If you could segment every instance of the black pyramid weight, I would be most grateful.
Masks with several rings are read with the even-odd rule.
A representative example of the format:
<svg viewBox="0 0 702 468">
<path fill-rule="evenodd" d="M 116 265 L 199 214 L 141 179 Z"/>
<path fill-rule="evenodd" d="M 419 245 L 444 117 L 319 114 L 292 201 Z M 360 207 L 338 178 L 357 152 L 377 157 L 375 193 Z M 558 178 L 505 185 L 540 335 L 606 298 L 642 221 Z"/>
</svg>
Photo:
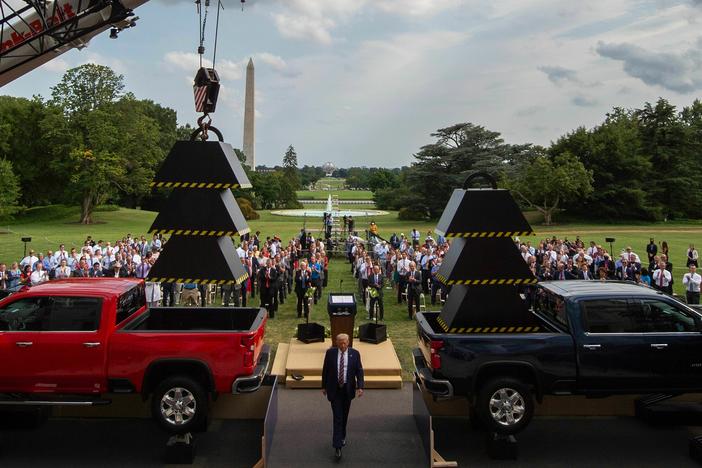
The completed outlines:
<svg viewBox="0 0 702 468">
<path fill-rule="evenodd" d="M 251 188 L 250 183 L 242 166 L 230 145 L 222 142 L 211 142 L 194 139 L 201 130 L 193 134 L 192 141 L 176 141 L 151 185 L 157 187 L 173 188 L 165 206 L 152 225 L 151 231 L 171 234 L 148 277 L 150 281 L 165 282 L 223 284 L 241 283 L 248 277 L 237 254 L 230 236 L 247 233 L 249 229 L 232 193 L 229 188 Z M 212 131 L 222 139 L 218 130 L 210 127 Z"/>
<path fill-rule="evenodd" d="M 524 217 L 509 191 L 500 189 L 455 189 L 437 225 L 435 232 L 446 237 L 503 237 L 524 236 L 533 234 L 531 227 Z"/>
<path fill-rule="evenodd" d="M 231 190 L 184 189 L 176 188 L 169 197 L 167 205 L 158 215 L 148 232 L 152 233 L 209 236 L 229 236 L 244 235 L 250 231 L 243 214 L 238 206 Z M 182 228 L 187 225 L 187 229 Z"/>
<path fill-rule="evenodd" d="M 151 184 L 152 187 L 182 187 L 214 189 L 231 188 L 251 188 L 250 182 L 231 145 L 221 142 L 195 141 L 178 141 L 172 148 Z"/>
<path fill-rule="evenodd" d="M 491 238 L 457 238 L 453 240 L 450 248 L 436 275 L 441 282 L 448 285 L 461 284 L 491 285 L 500 284 L 526 284 L 535 283 L 536 279 L 532 274 L 513 242 L 511 238 L 501 237 Z"/>
<path fill-rule="evenodd" d="M 247 274 L 243 267 L 234 247 L 232 240 L 228 237 L 206 237 L 173 235 L 166 243 L 157 261 L 151 269 L 149 275 L 149 280 L 157 282 L 195 283 L 226 284 L 241 283 L 247 278 Z"/>
<path fill-rule="evenodd" d="M 447 237 L 455 237 L 450 249 L 437 274 L 438 280 L 452 286 L 449 296 L 437 320 L 444 332 L 457 333 L 494 333 L 539 332 L 538 323 L 528 310 L 525 302 L 521 299 L 517 285 L 534 284 L 536 280 L 521 257 L 512 240 L 512 236 L 531 235 L 533 231 L 508 191 L 497 189 L 496 181 L 487 173 L 476 173 L 467 179 L 462 189 L 455 190 L 436 228 L 436 232 Z M 487 179 L 492 185 L 492 189 L 468 189 L 469 182 L 481 177 Z"/>
</svg>

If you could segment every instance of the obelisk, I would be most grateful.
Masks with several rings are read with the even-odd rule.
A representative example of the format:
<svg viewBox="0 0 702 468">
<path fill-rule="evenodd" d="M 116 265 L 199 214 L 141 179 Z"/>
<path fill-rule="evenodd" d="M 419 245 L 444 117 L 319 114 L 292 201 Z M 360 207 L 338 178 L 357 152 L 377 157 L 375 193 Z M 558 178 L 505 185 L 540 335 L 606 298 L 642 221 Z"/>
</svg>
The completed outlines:
<svg viewBox="0 0 702 468">
<path fill-rule="evenodd" d="M 243 147 L 243 152 L 246 158 L 246 163 L 254 172 L 256 167 L 255 158 L 255 72 L 252 57 L 247 64 L 246 77 L 245 105 L 244 120 Z"/>
</svg>

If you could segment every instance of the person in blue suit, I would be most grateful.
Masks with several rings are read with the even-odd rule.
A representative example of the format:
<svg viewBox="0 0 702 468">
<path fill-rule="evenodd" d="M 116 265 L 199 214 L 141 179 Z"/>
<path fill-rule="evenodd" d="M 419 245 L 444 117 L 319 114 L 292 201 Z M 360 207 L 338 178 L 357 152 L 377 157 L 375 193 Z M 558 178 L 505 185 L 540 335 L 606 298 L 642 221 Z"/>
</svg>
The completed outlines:
<svg viewBox="0 0 702 468">
<path fill-rule="evenodd" d="M 322 391 L 331 404 L 333 415 L 333 444 L 336 460 L 340 459 L 342 455 L 341 449 L 346 443 L 346 429 L 350 405 L 355 396 L 362 397 L 364 387 L 364 373 L 360 353 L 356 350 L 349 347 L 349 335 L 340 333 L 336 338 L 336 348 L 332 347 L 326 351 L 322 372 Z"/>
</svg>

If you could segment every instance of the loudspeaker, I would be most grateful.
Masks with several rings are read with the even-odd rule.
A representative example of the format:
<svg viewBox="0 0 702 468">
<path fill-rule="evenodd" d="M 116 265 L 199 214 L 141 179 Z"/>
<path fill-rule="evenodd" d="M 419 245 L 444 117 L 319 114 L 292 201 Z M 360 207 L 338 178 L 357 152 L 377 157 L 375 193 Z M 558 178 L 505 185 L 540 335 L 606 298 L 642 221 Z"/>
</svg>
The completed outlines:
<svg viewBox="0 0 702 468">
<path fill-rule="evenodd" d="M 386 325 L 379 324 L 373 323 L 368 323 L 363 325 L 359 326 L 359 338 L 361 342 L 366 342 L 374 344 L 378 344 L 383 342 L 387 340 L 387 329 Z"/>
<path fill-rule="evenodd" d="M 317 342 L 323 342 L 325 338 L 325 327 L 319 324 L 315 323 L 307 323 L 303 324 L 299 324 L 297 331 L 297 339 L 302 342 L 307 344 Z"/>
</svg>

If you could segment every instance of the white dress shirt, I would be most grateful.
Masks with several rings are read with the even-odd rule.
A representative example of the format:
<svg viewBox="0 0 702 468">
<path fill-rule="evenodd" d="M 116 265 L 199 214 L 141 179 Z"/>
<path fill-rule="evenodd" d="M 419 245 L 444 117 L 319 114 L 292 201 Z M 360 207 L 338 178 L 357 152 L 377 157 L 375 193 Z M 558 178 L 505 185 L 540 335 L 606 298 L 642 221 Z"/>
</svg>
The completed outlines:
<svg viewBox="0 0 702 468">
<path fill-rule="evenodd" d="M 653 272 L 652 277 L 652 281 L 653 285 L 667 287 L 669 284 L 672 277 L 671 273 L 665 269 L 658 269 Z"/>
<path fill-rule="evenodd" d="M 689 272 L 684 275 L 683 279 L 683 283 L 687 291 L 694 292 L 700 292 L 700 285 L 702 282 L 702 277 L 697 273 L 691 273 Z"/>
</svg>

